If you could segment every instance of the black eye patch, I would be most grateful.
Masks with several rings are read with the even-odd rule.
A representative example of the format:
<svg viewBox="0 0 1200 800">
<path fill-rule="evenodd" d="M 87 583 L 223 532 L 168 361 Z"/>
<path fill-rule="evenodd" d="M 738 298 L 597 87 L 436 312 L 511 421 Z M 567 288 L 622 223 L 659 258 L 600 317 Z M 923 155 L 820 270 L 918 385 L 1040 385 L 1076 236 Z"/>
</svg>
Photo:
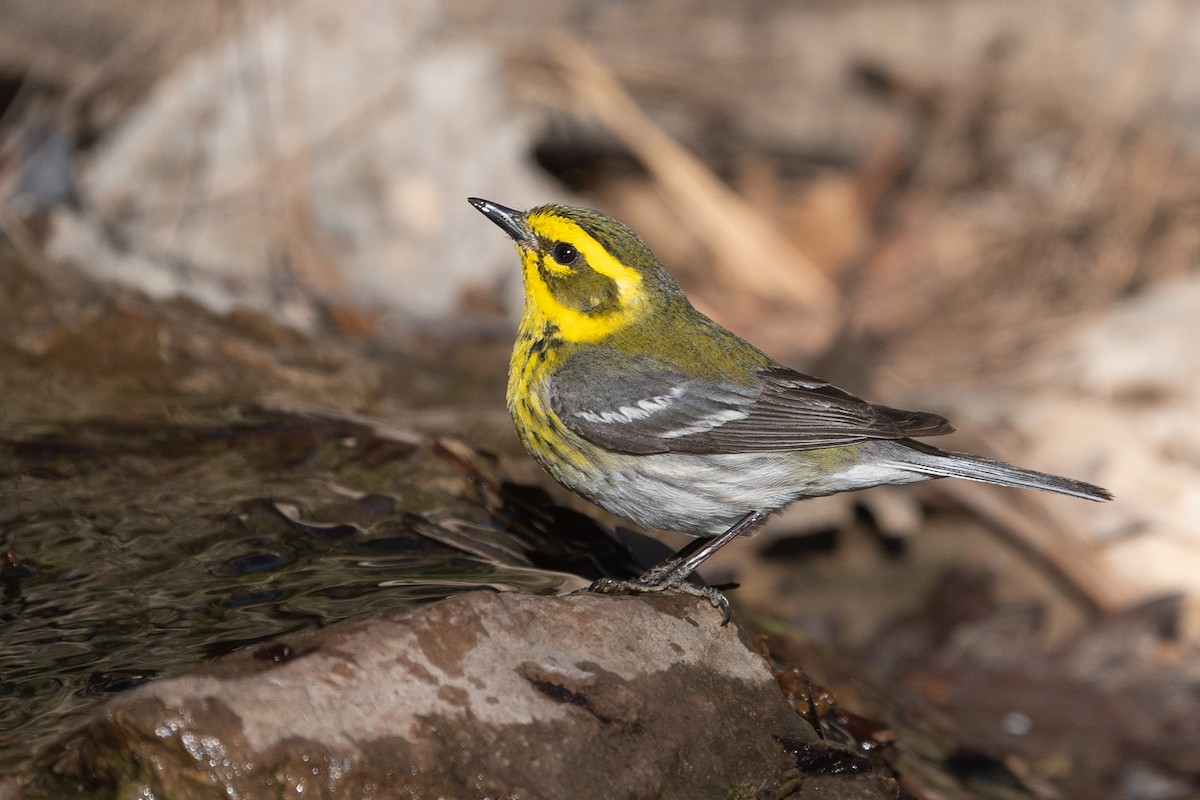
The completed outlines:
<svg viewBox="0 0 1200 800">
<path fill-rule="evenodd" d="M 551 253 L 554 260 L 561 265 L 568 266 L 572 265 L 578 259 L 579 255 L 578 250 L 571 244 L 564 242 L 558 242 L 553 247 Z"/>
</svg>

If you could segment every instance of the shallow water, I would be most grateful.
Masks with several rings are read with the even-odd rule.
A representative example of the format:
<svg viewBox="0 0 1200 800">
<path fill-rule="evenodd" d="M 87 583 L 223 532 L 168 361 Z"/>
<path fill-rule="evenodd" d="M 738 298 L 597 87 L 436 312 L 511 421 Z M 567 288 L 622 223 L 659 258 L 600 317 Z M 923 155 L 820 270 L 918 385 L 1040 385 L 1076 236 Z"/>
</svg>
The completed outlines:
<svg viewBox="0 0 1200 800">
<path fill-rule="evenodd" d="M 16 773 L 36 752 L 53 758 L 56 743 L 109 695 L 216 655 L 355 615 L 430 601 L 464 590 L 485 587 L 550 592 L 569 578 L 531 565 L 514 516 L 455 465 L 427 446 L 389 440 L 350 422 L 265 414 L 220 425 L 136 425 L 96 422 L 14 436 L 0 443 L 0 550 L 5 553 L 0 621 L 0 775 Z"/>
</svg>

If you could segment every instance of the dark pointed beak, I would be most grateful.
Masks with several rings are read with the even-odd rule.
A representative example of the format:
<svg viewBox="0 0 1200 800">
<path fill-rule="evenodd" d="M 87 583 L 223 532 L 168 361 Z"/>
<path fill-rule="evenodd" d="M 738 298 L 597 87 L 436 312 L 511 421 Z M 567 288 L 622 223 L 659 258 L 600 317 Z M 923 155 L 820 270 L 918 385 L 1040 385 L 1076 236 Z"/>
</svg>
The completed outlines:
<svg viewBox="0 0 1200 800">
<path fill-rule="evenodd" d="M 524 213 L 481 198 L 468 198 L 469 202 L 520 245 L 527 247 L 534 247 L 536 242 L 526 223 Z"/>
</svg>

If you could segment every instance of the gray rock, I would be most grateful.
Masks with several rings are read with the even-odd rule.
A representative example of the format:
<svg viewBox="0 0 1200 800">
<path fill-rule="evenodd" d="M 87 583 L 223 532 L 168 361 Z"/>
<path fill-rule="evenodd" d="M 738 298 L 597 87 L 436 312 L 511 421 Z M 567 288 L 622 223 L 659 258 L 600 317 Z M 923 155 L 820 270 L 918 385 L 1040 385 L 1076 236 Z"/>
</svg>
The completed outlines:
<svg viewBox="0 0 1200 800">
<path fill-rule="evenodd" d="M 895 783 L 877 774 L 797 776 L 794 750 L 818 739 L 785 700 L 763 659 L 749 648 L 734 623 L 722 628 L 718 612 L 691 597 L 540 596 L 475 592 L 413 610 L 346 622 L 269 647 L 235 653 L 189 674 L 148 684 L 114 698 L 58 760 L 55 771 L 120 797 L 189 798 L 468 798 L 667 798 L 748 797 L 776 786 L 805 797 L 896 797 Z"/>
</svg>

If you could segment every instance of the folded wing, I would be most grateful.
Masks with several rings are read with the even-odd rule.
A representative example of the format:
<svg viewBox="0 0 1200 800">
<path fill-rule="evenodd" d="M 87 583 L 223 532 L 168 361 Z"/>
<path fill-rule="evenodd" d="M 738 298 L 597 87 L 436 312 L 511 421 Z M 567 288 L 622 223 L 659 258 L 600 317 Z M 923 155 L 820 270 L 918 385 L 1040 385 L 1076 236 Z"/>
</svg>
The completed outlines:
<svg viewBox="0 0 1200 800">
<path fill-rule="evenodd" d="M 709 381 L 694 379 L 673 366 L 645 358 L 628 357 L 606 348 L 574 355 L 551 377 L 548 389 L 551 407 L 566 426 L 590 442 L 611 450 L 634 454 L 669 453 L 709 454 L 806 450 L 851 444 L 870 439 L 898 439 L 946 434 L 954 430 L 944 418 L 930 413 L 907 411 L 871 404 L 818 379 L 779 366 L 758 373 L 752 386 L 729 380 Z"/>
</svg>

